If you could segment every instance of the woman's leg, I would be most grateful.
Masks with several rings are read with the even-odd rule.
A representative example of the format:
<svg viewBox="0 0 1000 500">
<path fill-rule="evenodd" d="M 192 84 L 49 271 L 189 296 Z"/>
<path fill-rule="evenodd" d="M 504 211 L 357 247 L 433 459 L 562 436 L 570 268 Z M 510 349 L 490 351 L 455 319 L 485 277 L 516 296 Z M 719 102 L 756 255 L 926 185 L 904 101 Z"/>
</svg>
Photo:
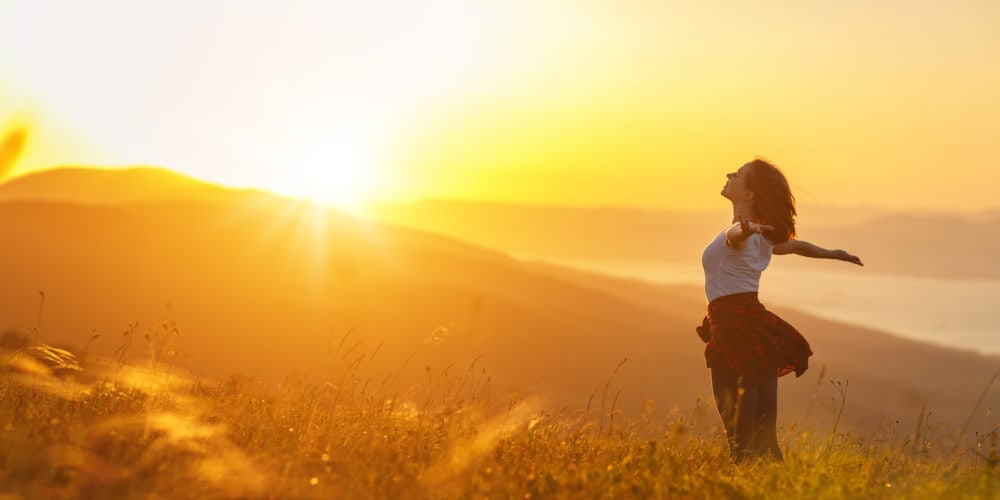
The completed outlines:
<svg viewBox="0 0 1000 500">
<path fill-rule="evenodd" d="M 751 445 L 755 433 L 758 413 L 757 408 L 758 395 L 756 385 L 744 383 L 742 377 L 730 372 L 711 369 L 713 391 L 717 407 L 725 429 L 730 450 L 733 457 L 737 462 L 753 458 L 754 454 L 754 449 Z"/>
<path fill-rule="evenodd" d="M 718 409 L 723 422 L 732 456 L 737 460 L 747 460 L 755 457 L 768 458 L 777 461 L 784 461 L 776 436 L 777 396 L 777 372 L 757 383 L 750 383 L 741 377 L 732 373 L 713 369 L 712 374 L 713 391 Z"/>
<path fill-rule="evenodd" d="M 784 460 L 778 444 L 776 433 L 777 397 L 778 375 L 774 373 L 758 383 L 756 389 L 755 419 L 757 423 L 752 442 L 752 447 L 757 457 L 767 457 L 779 462 Z"/>
</svg>

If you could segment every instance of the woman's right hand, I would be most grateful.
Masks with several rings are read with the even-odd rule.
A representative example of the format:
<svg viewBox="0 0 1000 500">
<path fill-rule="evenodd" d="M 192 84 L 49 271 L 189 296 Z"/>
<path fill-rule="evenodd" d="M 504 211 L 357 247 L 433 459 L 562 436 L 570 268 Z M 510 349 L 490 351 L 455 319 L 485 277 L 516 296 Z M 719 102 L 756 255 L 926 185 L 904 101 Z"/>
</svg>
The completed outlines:
<svg viewBox="0 0 1000 500">
<path fill-rule="evenodd" d="M 761 233 L 765 231 L 773 231 L 775 227 L 768 225 L 755 223 L 744 219 L 741 214 L 736 216 L 740 226 L 741 231 L 746 234 Z"/>
</svg>

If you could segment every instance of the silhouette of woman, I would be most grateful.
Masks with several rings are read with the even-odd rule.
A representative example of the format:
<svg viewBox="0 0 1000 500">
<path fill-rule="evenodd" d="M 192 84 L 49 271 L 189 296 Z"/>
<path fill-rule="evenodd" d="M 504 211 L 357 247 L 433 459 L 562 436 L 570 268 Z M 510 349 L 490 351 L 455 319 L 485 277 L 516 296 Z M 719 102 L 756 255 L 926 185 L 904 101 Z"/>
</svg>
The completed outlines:
<svg viewBox="0 0 1000 500">
<path fill-rule="evenodd" d="M 711 374 L 714 397 L 723 422 L 732 456 L 738 462 L 758 457 L 783 461 L 776 435 L 777 378 L 792 372 L 799 376 L 806 371 L 811 350 L 807 341 L 794 327 L 764 308 L 758 299 L 759 278 L 774 254 L 794 254 L 815 258 L 837 259 L 863 266 L 859 258 L 843 250 L 829 250 L 795 238 L 795 201 L 783 172 L 767 161 L 758 158 L 741 166 L 736 172 L 730 173 L 721 194 L 733 203 L 733 225 L 720 233 L 706 248 L 702 257 L 709 312 L 696 332 L 706 344 L 705 355 Z"/>
</svg>

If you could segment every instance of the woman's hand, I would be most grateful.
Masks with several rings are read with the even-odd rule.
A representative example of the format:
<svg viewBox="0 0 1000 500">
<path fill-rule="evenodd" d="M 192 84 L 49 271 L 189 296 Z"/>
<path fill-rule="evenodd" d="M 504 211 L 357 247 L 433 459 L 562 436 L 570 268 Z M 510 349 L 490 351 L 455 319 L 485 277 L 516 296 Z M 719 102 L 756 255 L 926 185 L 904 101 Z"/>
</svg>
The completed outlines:
<svg viewBox="0 0 1000 500">
<path fill-rule="evenodd" d="M 850 254 L 844 250 L 837 249 L 833 251 L 834 257 L 835 259 L 844 261 L 852 263 L 863 267 L 863 264 L 859 257 L 854 255 Z"/>
<path fill-rule="evenodd" d="M 744 219 L 741 215 L 737 215 L 738 223 L 739 221 L 741 231 L 746 234 L 761 233 L 765 231 L 773 231 L 775 227 L 768 225 L 755 223 Z"/>
<path fill-rule="evenodd" d="M 773 226 L 755 223 L 745 220 L 742 215 L 737 214 L 738 225 L 733 226 L 726 231 L 726 245 L 734 249 L 739 249 L 749 236 L 755 233 L 761 233 L 765 231 L 774 231 Z"/>
</svg>

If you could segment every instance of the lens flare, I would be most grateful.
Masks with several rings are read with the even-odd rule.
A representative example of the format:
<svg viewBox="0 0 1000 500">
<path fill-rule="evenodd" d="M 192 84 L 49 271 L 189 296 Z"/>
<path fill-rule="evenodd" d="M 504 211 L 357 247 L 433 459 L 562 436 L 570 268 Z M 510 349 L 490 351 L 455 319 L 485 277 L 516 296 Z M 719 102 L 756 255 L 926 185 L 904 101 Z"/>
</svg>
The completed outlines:
<svg viewBox="0 0 1000 500">
<path fill-rule="evenodd" d="M 4 135 L 3 141 L 0 144 L 0 180 L 6 179 L 21 156 L 27 139 L 27 130 L 23 127 L 15 127 Z"/>
</svg>

